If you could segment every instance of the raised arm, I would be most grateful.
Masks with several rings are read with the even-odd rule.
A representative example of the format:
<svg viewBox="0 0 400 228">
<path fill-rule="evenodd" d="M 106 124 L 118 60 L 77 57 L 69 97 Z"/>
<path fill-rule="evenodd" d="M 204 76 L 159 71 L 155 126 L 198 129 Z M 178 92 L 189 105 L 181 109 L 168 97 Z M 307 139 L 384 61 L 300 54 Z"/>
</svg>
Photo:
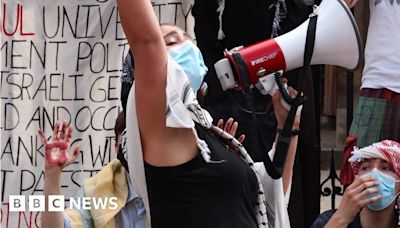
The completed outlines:
<svg viewBox="0 0 400 228">
<path fill-rule="evenodd" d="M 158 21 L 154 13 L 150 0 L 118 0 L 118 6 L 123 27 L 134 56 L 135 62 L 135 77 L 136 105 L 139 125 L 144 138 L 165 126 L 165 112 L 166 108 L 165 95 L 167 68 L 167 52 L 159 26 Z"/>
<path fill-rule="evenodd" d="M 46 202 L 49 195 L 61 195 L 61 172 L 63 168 L 74 162 L 79 154 L 80 148 L 79 146 L 75 147 L 72 153 L 68 153 L 70 146 L 70 140 L 72 136 L 72 128 L 66 123 L 56 122 L 54 126 L 53 136 L 50 142 L 48 142 L 43 132 L 39 128 L 39 134 L 45 149 L 45 166 L 44 171 L 45 175 L 44 186 L 44 194 L 46 198 Z M 45 210 L 42 214 L 41 223 L 41 228 L 60 228 L 64 226 L 63 212 L 49 212 L 46 204 Z"/>
<path fill-rule="evenodd" d="M 118 5 L 120 13 L 122 24 L 129 43 L 132 49 L 135 61 L 135 103 L 127 105 L 136 105 L 137 116 L 143 151 L 144 160 L 150 164 L 158 166 L 174 166 L 188 161 L 194 157 L 198 152 L 196 141 L 191 129 L 171 128 L 166 128 L 166 94 L 167 72 L 168 56 L 164 38 L 152 7 L 150 0 L 118 0 Z M 128 113 L 126 118 L 130 118 L 130 113 Z"/>
</svg>

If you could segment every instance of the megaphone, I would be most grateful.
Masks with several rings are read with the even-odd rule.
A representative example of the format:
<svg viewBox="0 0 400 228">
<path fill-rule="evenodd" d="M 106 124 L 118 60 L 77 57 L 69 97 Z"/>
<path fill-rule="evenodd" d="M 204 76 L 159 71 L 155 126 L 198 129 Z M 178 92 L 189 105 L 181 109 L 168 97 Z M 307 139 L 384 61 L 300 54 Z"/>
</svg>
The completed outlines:
<svg viewBox="0 0 400 228">
<path fill-rule="evenodd" d="M 340 66 L 352 71 L 356 70 L 360 65 L 362 58 L 362 49 L 359 31 L 354 18 L 349 8 L 343 0 L 323 0 L 306 21 L 292 31 L 278 37 L 260 42 L 247 47 L 238 47 L 229 51 L 225 51 L 225 58 L 217 62 L 214 66 L 222 87 L 224 91 L 230 89 L 234 88 L 238 85 L 242 86 L 247 83 L 253 86 L 259 83 L 263 84 L 262 88 L 270 90 L 263 92 L 272 94 L 277 87 L 264 84 L 272 81 L 264 79 L 272 73 L 280 70 L 287 71 L 307 65 L 326 64 Z"/>
</svg>

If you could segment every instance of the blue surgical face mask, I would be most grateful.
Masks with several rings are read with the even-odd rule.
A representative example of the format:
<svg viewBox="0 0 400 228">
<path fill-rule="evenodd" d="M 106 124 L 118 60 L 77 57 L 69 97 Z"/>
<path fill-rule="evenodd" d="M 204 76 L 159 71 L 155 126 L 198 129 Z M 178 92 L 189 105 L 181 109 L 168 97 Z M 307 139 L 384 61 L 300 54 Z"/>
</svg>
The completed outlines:
<svg viewBox="0 0 400 228">
<path fill-rule="evenodd" d="M 169 55 L 180 65 L 187 76 L 193 90 L 197 91 L 200 87 L 208 69 L 206 67 L 201 53 L 197 46 L 191 41 L 188 40 L 177 46 L 169 48 L 168 51 Z"/>
<path fill-rule="evenodd" d="M 400 182 L 399 180 L 397 180 L 393 177 L 378 170 L 378 169 L 374 168 L 371 172 L 362 175 L 362 177 L 371 177 L 377 181 L 378 183 L 379 191 L 375 193 L 373 193 L 367 196 L 367 198 L 370 198 L 375 196 L 379 194 L 381 195 L 381 198 L 377 201 L 374 202 L 367 205 L 368 208 L 375 211 L 379 211 L 384 209 L 388 207 L 396 198 L 398 194 L 396 191 L 395 186 L 396 182 Z"/>
</svg>

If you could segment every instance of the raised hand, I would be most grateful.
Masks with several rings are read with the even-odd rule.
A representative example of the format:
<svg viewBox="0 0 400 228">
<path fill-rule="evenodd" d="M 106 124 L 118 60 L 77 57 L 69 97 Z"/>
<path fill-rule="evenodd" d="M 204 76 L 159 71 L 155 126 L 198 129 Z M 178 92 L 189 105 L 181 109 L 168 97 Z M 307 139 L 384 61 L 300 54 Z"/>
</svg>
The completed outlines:
<svg viewBox="0 0 400 228">
<path fill-rule="evenodd" d="M 370 198 L 366 198 L 366 196 L 379 191 L 378 187 L 378 183 L 372 177 L 363 178 L 356 176 L 352 184 L 348 186 L 344 194 L 338 209 L 329 221 L 326 227 L 339 227 L 340 224 L 345 227 L 352 222 L 358 213 L 367 205 L 380 199 L 382 197 L 379 194 Z"/>
<path fill-rule="evenodd" d="M 217 128 L 218 127 L 222 129 L 226 132 L 230 134 L 231 136 L 236 137 L 236 133 L 238 126 L 238 122 L 234 121 L 234 119 L 233 118 L 229 118 L 225 124 L 225 127 L 224 124 L 224 120 L 220 118 L 217 124 Z M 241 143 L 244 141 L 245 137 L 244 133 L 237 138 L 237 140 Z"/>
<path fill-rule="evenodd" d="M 281 101 L 281 95 L 279 91 L 280 90 L 277 90 L 272 97 L 272 104 L 273 102 L 275 116 L 277 120 L 278 128 L 282 129 L 286 121 L 289 112 L 282 106 Z M 294 98 L 297 96 L 298 92 L 294 89 L 292 87 L 288 87 L 288 92 L 291 97 Z M 298 128 L 300 124 L 300 115 L 296 115 L 295 120 L 294 118 L 293 128 Z"/>
<path fill-rule="evenodd" d="M 74 162 L 79 154 L 80 150 L 80 146 L 78 144 L 69 154 L 70 144 L 70 140 L 72 137 L 73 129 L 65 120 L 62 124 L 60 121 L 57 121 L 54 126 L 53 134 L 50 142 L 48 142 L 42 130 L 40 128 L 38 131 L 43 144 L 45 148 L 45 169 L 59 168 L 60 170 Z"/>
</svg>

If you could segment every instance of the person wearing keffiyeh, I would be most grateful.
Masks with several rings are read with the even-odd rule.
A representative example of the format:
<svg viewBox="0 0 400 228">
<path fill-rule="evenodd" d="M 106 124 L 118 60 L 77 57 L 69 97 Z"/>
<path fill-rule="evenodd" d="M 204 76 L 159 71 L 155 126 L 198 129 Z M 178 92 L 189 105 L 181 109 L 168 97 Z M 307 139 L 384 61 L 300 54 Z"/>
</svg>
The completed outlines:
<svg viewBox="0 0 400 228">
<path fill-rule="evenodd" d="M 383 140 L 366 147 L 360 148 L 354 147 L 348 162 L 352 169 L 355 176 L 353 183 L 348 186 L 344 194 L 340 204 L 336 211 L 329 211 L 325 212 L 319 216 L 311 228 L 329 227 L 399 227 L 399 202 L 398 198 L 400 190 L 400 143 L 390 140 Z"/>
<path fill-rule="evenodd" d="M 364 65 L 361 80 L 360 96 L 349 131 L 349 135 L 346 141 L 346 147 L 343 153 L 345 160 L 349 157 L 349 150 L 353 144 L 359 147 L 364 147 L 378 141 L 385 139 L 400 140 L 400 85 L 399 81 L 400 61 L 400 43 L 397 41 L 400 40 L 400 2 L 389 0 L 371 0 L 362 2 L 369 5 L 369 18 L 368 31 L 366 39 Z M 349 169 L 340 178 L 344 186 L 352 182 L 348 175 Z M 354 0 L 345 0 L 347 4 L 351 7 L 362 1 Z"/>
<path fill-rule="evenodd" d="M 272 221 L 276 226 L 287 227 L 282 221 L 288 221 L 287 215 L 281 213 L 285 208 L 283 204 L 283 187 L 282 180 L 272 180 L 268 186 L 272 191 L 264 191 L 266 174 L 264 166 L 260 167 L 254 162 L 240 143 L 222 132 L 212 125 L 212 119 L 208 112 L 201 107 L 196 99 L 195 90 L 198 90 L 206 70 L 201 54 L 188 35 L 175 26 L 163 25 L 160 29 L 150 2 L 146 0 L 119 0 L 118 4 L 123 27 L 135 60 L 135 80 L 128 96 L 126 115 L 128 159 L 129 173 L 132 181 L 145 205 L 147 224 L 154 228 L 167 227 L 268 227 L 266 207 L 275 210 L 275 216 Z M 280 104 L 280 94 L 276 93 L 273 100 L 276 107 L 276 116 L 279 126 L 282 128 L 288 113 Z M 240 157 L 230 151 L 222 145 L 217 136 L 222 137 L 236 145 Z M 289 154 L 293 155 L 297 144 L 297 136 L 292 136 Z M 292 165 L 287 165 L 287 176 L 291 176 L 294 157 L 290 155 L 287 160 Z M 298 127 L 300 120 L 297 115 L 294 127 Z M 282 200 L 275 202 L 275 195 Z M 268 194 L 272 195 L 266 200 Z"/>
</svg>

